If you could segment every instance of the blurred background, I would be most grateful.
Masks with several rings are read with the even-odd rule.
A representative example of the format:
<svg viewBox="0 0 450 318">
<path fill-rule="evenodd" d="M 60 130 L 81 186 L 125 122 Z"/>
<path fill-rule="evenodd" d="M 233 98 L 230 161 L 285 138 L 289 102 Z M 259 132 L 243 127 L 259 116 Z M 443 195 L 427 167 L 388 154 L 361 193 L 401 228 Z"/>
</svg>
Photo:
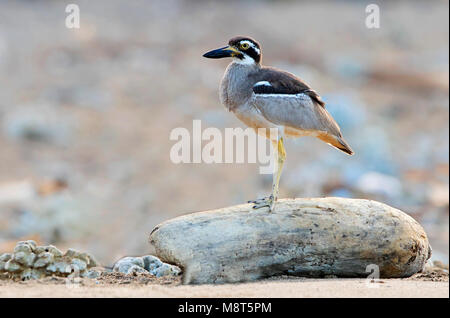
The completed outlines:
<svg viewBox="0 0 450 318">
<path fill-rule="evenodd" d="M 53 244 L 62 249 L 70 247 L 90 252 L 106 266 L 123 256 L 148 254 L 152 250 L 146 240 L 153 227 L 164 220 L 187 213 L 243 203 L 270 193 L 272 177 L 259 174 L 258 164 L 173 164 L 168 157 L 174 142 L 169 140 L 170 131 L 178 126 L 192 130 L 192 119 L 202 119 L 202 127 L 245 127 L 218 102 L 218 85 L 229 60 L 208 60 L 201 57 L 205 51 L 223 46 L 235 35 L 248 35 L 260 41 L 263 51 L 263 63 L 289 70 L 302 78 L 320 93 L 356 154 L 352 158 L 317 140 L 306 138 L 286 141 L 288 158 L 281 180 L 281 197 L 336 196 L 379 200 L 407 212 L 425 228 L 433 248 L 433 259 L 448 263 L 449 239 L 449 1 L 376 1 L 380 7 L 380 29 L 368 29 L 365 24 L 367 1 L 191 1 L 175 0 L 151 1 L 121 0 L 87 1 L 1 0 L 0 5 L 0 253 L 11 251 L 17 240 L 34 239 L 40 244 Z M 66 29 L 66 5 L 70 3 L 79 4 L 81 20 L 79 29 Z"/>
</svg>

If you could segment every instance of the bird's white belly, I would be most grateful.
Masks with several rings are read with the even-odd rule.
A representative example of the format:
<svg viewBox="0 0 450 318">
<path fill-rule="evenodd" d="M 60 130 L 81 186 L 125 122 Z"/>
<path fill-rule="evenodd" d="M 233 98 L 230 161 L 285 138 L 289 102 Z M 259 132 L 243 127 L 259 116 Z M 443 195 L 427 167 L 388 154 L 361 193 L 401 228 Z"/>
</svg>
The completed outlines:
<svg viewBox="0 0 450 318">
<path fill-rule="evenodd" d="M 267 130 L 264 132 L 260 131 L 259 134 L 270 139 L 270 128 L 281 128 L 281 127 L 272 123 L 265 118 L 254 106 L 248 105 L 244 105 L 233 109 L 233 112 L 239 120 L 245 124 L 249 127 L 254 129 L 258 134 L 258 128 L 264 128 Z M 293 127 L 283 126 L 284 135 L 288 137 L 314 136 L 314 131 L 302 130 Z"/>
<path fill-rule="evenodd" d="M 245 124 L 249 127 L 254 129 L 256 133 L 260 134 L 262 136 L 269 138 L 270 134 L 270 129 L 279 127 L 265 119 L 259 111 L 253 106 L 246 104 L 248 105 L 243 105 L 234 109 L 233 108 L 233 112 L 239 120 Z M 265 130 L 258 131 L 259 128 L 264 128 Z"/>
</svg>

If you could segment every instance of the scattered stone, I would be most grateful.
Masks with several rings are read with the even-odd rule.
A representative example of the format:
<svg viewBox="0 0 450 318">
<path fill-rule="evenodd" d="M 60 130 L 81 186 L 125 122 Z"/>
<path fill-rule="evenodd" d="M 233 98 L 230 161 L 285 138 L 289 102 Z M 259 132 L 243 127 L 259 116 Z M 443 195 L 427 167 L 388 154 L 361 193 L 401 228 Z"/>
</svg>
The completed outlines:
<svg viewBox="0 0 450 318">
<path fill-rule="evenodd" d="M 38 255 L 38 258 L 33 265 L 34 268 L 44 267 L 53 262 L 54 258 L 54 256 L 52 253 L 48 252 L 43 252 Z"/>
<path fill-rule="evenodd" d="M 151 255 L 145 255 L 147 256 L 143 256 L 142 258 L 144 262 L 144 268 L 148 271 L 150 272 L 159 267 L 163 265 L 163 263 L 160 259 L 155 256 Z"/>
<path fill-rule="evenodd" d="M 63 261 L 59 261 L 61 262 L 56 262 L 52 264 L 50 264 L 46 267 L 47 271 L 54 273 L 67 274 L 71 273 L 72 271 L 72 270 L 71 266 L 67 263 Z"/>
<path fill-rule="evenodd" d="M 100 267 L 94 267 L 89 270 L 84 272 L 82 275 L 82 277 L 86 277 L 91 279 L 95 279 L 101 276 L 104 271 L 105 273 L 105 269 Z"/>
<path fill-rule="evenodd" d="M 140 273 L 145 273 L 147 272 L 144 268 L 137 265 L 132 265 L 134 266 L 131 266 L 128 270 L 126 274 L 131 275 L 129 274 Z"/>
<path fill-rule="evenodd" d="M 124 273 L 128 273 L 129 269 L 133 266 L 138 266 L 144 268 L 144 262 L 142 258 L 140 257 L 124 257 L 118 261 L 114 264 L 113 271 L 118 272 Z"/>
<path fill-rule="evenodd" d="M 25 270 L 24 269 L 20 275 L 21 280 L 39 279 L 43 277 L 45 277 L 45 272 L 43 269 L 27 268 Z"/>
<path fill-rule="evenodd" d="M 13 255 L 12 253 L 3 253 L 5 254 L 1 254 L 0 257 L 0 263 L 1 261 L 5 262 L 11 259 L 12 259 Z"/>
<path fill-rule="evenodd" d="M 21 241 L 20 243 L 19 241 L 14 249 L 14 253 L 22 252 L 26 253 L 30 253 L 34 251 L 33 245 L 30 244 L 26 242 Z"/>
<path fill-rule="evenodd" d="M 12 260 L 7 261 L 4 267 L 4 271 L 10 272 L 13 273 L 17 272 L 21 270 L 21 265 L 17 263 L 11 259 Z"/>
<path fill-rule="evenodd" d="M 4 270 L 5 269 L 5 265 L 7 261 L 8 261 L 12 258 L 13 254 L 9 253 L 5 253 L 1 255 L 0 256 L 0 272 Z"/>
<path fill-rule="evenodd" d="M 87 268 L 87 264 L 86 262 L 82 260 L 77 258 L 73 258 L 71 264 L 76 270 L 81 271 L 85 271 Z"/>
<path fill-rule="evenodd" d="M 19 252 L 15 252 L 14 255 L 14 260 L 18 263 L 23 265 L 27 267 L 31 267 L 33 265 L 35 258 L 36 260 L 36 255 L 32 252 L 26 252 L 23 251 Z"/>
<path fill-rule="evenodd" d="M 96 275 L 89 270 L 98 264 L 90 254 L 79 252 L 71 248 L 63 254 L 59 249 L 52 245 L 46 246 L 37 246 L 34 241 L 19 241 L 14 248 L 14 253 L 5 253 L 0 256 L 0 275 L 12 277 L 14 279 L 26 280 L 33 279 L 38 279 L 54 275 L 64 277 L 71 275 L 85 277 Z"/>
<path fill-rule="evenodd" d="M 172 265 L 164 263 L 159 267 L 157 267 L 149 272 L 157 277 L 168 276 L 176 276 L 180 274 L 181 273 L 181 269 L 177 266 Z"/>
<path fill-rule="evenodd" d="M 158 258 L 152 255 L 148 255 L 140 257 L 125 257 L 116 262 L 112 271 L 126 274 L 145 273 L 153 275 L 157 277 L 170 276 L 176 276 L 181 273 L 181 269 L 177 266 L 172 265 L 164 263 Z"/>
<path fill-rule="evenodd" d="M 90 267 L 97 267 L 98 265 L 98 263 L 92 255 L 86 253 L 82 253 L 87 255 L 86 257 L 88 261 L 87 264 Z"/>
<path fill-rule="evenodd" d="M 41 246 L 37 247 L 35 251 L 38 255 L 45 252 L 49 252 L 49 253 L 53 254 L 54 257 L 62 257 L 63 255 L 63 253 L 53 245 L 48 245 L 50 246 Z"/>
</svg>

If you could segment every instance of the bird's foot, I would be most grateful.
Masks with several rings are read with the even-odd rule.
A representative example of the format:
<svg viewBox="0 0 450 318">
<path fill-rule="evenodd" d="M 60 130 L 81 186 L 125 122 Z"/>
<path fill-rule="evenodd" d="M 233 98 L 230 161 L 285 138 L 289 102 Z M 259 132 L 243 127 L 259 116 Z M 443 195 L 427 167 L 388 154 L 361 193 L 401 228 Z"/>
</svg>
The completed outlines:
<svg viewBox="0 0 450 318">
<path fill-rule="evenodd" d="M 270 195 L 270 196 L 259 199 L 252 201 L 248 201 L 248 203 L 254 203 L 253 208 L 254 209 L 259 209 L 265 207 L 269 207 L 269 211 L 273 211 L 274 206 L 275 202 L 273 195 Z"/>
</svg>

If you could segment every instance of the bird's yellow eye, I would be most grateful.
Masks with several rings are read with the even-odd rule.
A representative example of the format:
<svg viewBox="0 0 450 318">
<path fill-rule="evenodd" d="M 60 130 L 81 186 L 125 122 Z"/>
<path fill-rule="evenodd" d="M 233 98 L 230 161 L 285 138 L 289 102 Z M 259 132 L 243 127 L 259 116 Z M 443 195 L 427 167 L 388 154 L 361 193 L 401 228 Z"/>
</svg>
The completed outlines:
<svg viewBox="0 0 450 318">
<path fill-rule="evenodd" d="M 249 48 L 249 44 L 247 43 L 243 43 L 240 45 L 241 49 L 245 50 Z"/>
</svg>

